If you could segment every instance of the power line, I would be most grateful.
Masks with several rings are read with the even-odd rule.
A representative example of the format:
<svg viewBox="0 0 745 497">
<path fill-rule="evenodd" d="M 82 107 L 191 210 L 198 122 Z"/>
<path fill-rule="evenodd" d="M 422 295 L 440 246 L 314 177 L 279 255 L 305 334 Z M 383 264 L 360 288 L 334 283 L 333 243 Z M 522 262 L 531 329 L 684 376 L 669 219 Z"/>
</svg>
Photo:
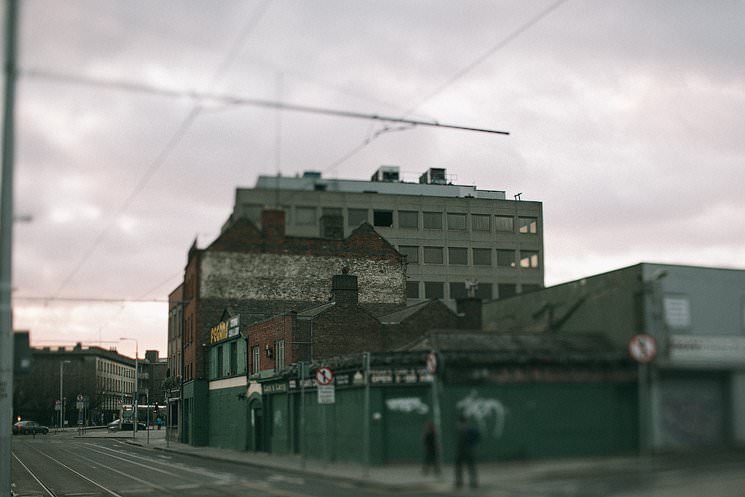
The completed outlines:
<svg viewBox="0 0 745 497">
<path fill-rule="evenodd" d="M 200 99 L 195 103 L 164 147 L 148 167 L 130 194 L 116 213 L 111 222 L 98 234 L 93 243 L 83 255 L 71 272 L 65 277 L 55 293 L 57 297 L 85 264 L 115 224 L 117 219 L 127 210 L 135 198 L 149 182 L 152 177 L 167 160 L 179 144 L 200 113 L 202 108 Z M 254 11 L 247 24 L 241 31 L 215 72 L 207 88 L 212 89 L 219 79 L 241 52 L 245 41 L 253 31 L 269 6 L 269 0 L 265 0 Z"/>
<path fill-rule="evenodd" d="M 421 99 L 403 115 L 409 115 L 424 103 L 430 100 L 460 79 L 494 54 L 508 45 L 518 37 L 527 31 L 544 18 L 568 0 L 557 0 L 524 23 L 494 45 L 481 55 L 461 69 L 431 92 Z"/>
<path fill-rule="evenodd" d="M 451 77 L 440 85 L 417 103 L 402 114 L 407 117 L 427 101 L 439 94 L 468 73 L 529 29 L 568 0 L 558 0 L 521 25 L 507 36 L 503 38 L 485 52 L 470 63 L 459 70 Z M 322 170 L 324 171 L 336 167 L 366 148 L 377 136 L 372 139 L 368 138 Z"/>
</svg>

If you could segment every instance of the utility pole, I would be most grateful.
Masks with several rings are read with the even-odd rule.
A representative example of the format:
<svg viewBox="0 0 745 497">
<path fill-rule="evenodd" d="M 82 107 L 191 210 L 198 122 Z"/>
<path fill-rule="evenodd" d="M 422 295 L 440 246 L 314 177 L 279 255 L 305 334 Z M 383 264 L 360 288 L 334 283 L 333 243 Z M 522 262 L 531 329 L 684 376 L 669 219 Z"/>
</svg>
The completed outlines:
<svg viewBox="0 0 745 497">
<path fill-rule="evenodd" d="M 16 67 L 18 0 L 6 0 L 5 85 L 2 148 L 2 172 L 0 182 L 0 497 L 10 497 L 11 493 L 10 469 L 11 463 L 11 442 L 13 394 L 13 333 L 11 300 L 12 282 L 12 235 L 13 213 L 13 177 L 15 132 L 14 114 Z"/>
</svg>

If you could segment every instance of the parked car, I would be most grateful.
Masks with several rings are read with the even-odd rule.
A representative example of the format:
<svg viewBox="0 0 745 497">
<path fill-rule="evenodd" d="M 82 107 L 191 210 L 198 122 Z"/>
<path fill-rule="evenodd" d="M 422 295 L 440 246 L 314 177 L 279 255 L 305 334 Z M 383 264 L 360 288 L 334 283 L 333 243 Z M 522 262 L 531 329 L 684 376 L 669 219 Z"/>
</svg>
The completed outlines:
<svg viewBox="0 0 745 497">
<path fill-rule="evenodd" d="M 133 431 L 133 423 L 130 421 L 125 421 L 123 424 L 121 419 L 117 419 L 109 423 L 107 426 L 108 431 L 112 432 L 121 431 Z M 138 431 L 147 429 L 145 423 L 139 422 L 137 426 Z"/>
<path fill-rule="evenodd" d="M 49 428 L 45 426 L 39 424 L 37 421 L 21 421 L 14 424 L 12 430 L 14 434 L 35 434 L 37 433 L 46 434 L 49 432 Z"/>
</svg>

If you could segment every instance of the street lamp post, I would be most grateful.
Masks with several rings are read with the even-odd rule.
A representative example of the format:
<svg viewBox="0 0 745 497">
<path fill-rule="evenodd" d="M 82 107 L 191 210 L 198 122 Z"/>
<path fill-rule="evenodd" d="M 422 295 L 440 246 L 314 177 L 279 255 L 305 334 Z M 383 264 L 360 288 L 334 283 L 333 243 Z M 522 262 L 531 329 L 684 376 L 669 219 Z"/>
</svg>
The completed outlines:
<svg viewBox="0 0 745 497">
<path fill-rule="evenodd" d="M 133 338 L 125 337 L 121 337 L 120 340 L 130 340 L 135 342 L 135 379 L 134 383 L 133 406 L 133 438 L 136 438 L 138 421 L 138 379 L 139 375 L 138 360 L 138 344 L 137 339 Z"/>
<path fill-rule="evenodd" d="M 68 364 L 72 362 L 69 360 L 64 360 L 59 363 L 60 388 L 59 392 L 60 406 L 60 420 L 59 425 L 60 429 L 64 429 L 64 407 L 63 386 L 64 364 Z"/>
</svg>

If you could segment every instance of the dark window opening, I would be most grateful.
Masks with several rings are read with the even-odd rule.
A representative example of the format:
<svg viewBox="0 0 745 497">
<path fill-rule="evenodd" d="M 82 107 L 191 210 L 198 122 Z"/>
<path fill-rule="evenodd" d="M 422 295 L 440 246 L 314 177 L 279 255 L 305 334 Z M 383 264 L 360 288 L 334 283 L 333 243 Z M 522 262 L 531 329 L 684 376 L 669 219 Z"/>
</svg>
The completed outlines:
<svg viewBox="0 0 745 497">
<path fill-rule="evenodd" d="M 393 211 L 382 211 L 374 210 L 373 216 L 374 226 L 379 227 L 392 227 L 393 223 Z"/>
</svg>

